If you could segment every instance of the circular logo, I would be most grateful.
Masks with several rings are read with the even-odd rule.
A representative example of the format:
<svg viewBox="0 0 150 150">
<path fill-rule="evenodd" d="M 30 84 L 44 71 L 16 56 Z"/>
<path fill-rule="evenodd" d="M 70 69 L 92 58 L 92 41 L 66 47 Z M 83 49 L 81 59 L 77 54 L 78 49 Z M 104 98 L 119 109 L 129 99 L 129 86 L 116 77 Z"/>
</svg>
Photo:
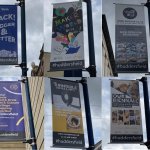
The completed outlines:
<svg viewBox="0 0 150 150">
<path fill-rule="evenodd" d="M 135 9 L 131 8 L 125 8 L 123 11 L 123 13 L 124 17 L 128 19 L 132 19 L 136 18 L 137 14 L 137 11 Z"/>
<path fill-rule="evenodd" d="M 19 87 L 15 84 L 11 84 L 10 87 L 11 90 L 17 90 L 18 88 Z"/>
</svg>

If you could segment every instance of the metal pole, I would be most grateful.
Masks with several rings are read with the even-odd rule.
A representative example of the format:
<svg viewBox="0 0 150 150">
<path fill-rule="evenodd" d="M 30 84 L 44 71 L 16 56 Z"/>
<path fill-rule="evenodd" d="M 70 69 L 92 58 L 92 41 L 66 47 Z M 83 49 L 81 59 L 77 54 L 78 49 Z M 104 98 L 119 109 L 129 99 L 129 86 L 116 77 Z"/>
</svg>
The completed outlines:
<svg viewBox="0 0 150 150">
<path fill-rule="evenodd" d="M 77 69 L 79 70 L 65 70 L 64 73 L 64 77 L 82 77 L 82 69 Z"/>
<path fill-rule="evenodd" d="M 87 13 L 88 29 L 88 39 L 89 43 L 88 41 L 89 45 L 89 61 L 90 65 L 88 69 L 86 70 L 89 71 L 90 75 L 90 77 L 96 77 L 96 70 L 95 55 L 94 41 L 93 26 L 93 22 L 92 13 L 92 9 L 91 0 L 84 0 L 87 4 Z"/>
<path fill-rule="evenodd" d="M 82 78 L 81 83 L 83 87 L 83 92 L 84 98 L 85 108 L 86 118 L 87 126 L 88 138 L 89 142 L 89 146 L 88 150 L 93 150 L 94 148 L 94 140 L 93 129 L 92 125 L 91 112 L 90 107 L 89 96 L 88 91 L 87 80 L 86 78 Z"/>
<path fill-rule="evenodd" d="M 148 8 L 148 12 L 149 22 L 149 34 L 150 32 L 150 0 L 147 0 L 147 3 L 144 5 Z"/>
<path fill-rule="evenodd" d="M 149 94 L 148 90 L 147 77 L 143 77 L 139 80 L 143 83 L 143 90 L 144 98 L 145 112 L 146 124 L 147 138 L 148 143 L 150 140 L 150 114 L 149 99 Z M 145 145 L 148 147 L 150 146 L 150 144 L 146 145 L 147 143 L 147 141 Z"/>
<path fill-rule="evenodd" d="M 22 70 L 22 76 L 27 76 L 27 69 L 28 71 L 27 65 L 27 61 L 26 56 L 27 58 L 26 53 L 26 26 L 25 11 L 25 0 L 18 0 L 16 1 L 20 1 L 19 5 L 21 8 L 21 44 L 22 58 L 22 64 L 21 62 L 20 66 Z"/>
<path fill-rule="evenodd" d="M 28 77 L 26 77 L 24 81 L 25 84 L 26 96 L 27 107 L 28 111 L 27 109 L 28 113 L 29 126 L 30 132 L 30 139 L 23 143 L 29 143 L 31 145 L 32 149 L 33 150 L 37 150 L 36 139 L 34 126 L 33 117 L 31 104 L 30 95 L 29 86 L 28 81 Z"/>
</svg>

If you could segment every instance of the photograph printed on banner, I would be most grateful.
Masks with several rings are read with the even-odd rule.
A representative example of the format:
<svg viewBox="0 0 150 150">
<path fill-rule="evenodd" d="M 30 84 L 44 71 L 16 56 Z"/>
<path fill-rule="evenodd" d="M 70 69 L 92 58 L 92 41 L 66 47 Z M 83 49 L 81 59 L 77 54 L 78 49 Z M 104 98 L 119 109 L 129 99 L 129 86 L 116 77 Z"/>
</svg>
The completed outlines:
<svg viewBox="0 0 150 150">
<path fill-rule="evenodd" d="M 133 143 L 131 142 L 137 143 L 141 142 L 143 139 L 142 126 L 141 115 L 140 104 L 139 85 L 138 81 L 134 80 L 112 80 L 111 83 L 111 99 L 112 103 L 111 112 L 111 142 L 118 143 L 123 143 L 121 142 L 128 143 Z"/>
</svg>

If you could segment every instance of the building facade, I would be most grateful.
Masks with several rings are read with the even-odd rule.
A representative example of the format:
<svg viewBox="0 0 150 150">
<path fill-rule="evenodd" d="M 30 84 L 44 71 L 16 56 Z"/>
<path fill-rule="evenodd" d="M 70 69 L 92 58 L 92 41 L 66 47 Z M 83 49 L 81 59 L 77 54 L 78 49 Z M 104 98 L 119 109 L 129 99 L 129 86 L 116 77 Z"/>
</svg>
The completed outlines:
<svg viewBox="0 0 150 150">
<path fill-rule="evenodd" d="M 103 67 L 102 72 L 102 76 L 117 76 L 117 75 L 115 68 L 115 61 L 112 47 L 111 42 L 111 41 L 108 28 L 106 17 L 105 15 L 102 15 L 102 69 Z"/>
<path fill-rule="evenodd" d="M 34 124 L 37 147 L 38 150 L 44 150 L 44 78 L 42 77 L 29 77 L 28 79 L 30 95 L 31 105 L 32 109 L 33 119 Z M 23 102 L 25 118 L 25 124 L 26 134 L 26 138 L 27 140 L 30 139 L 29 122 L 27 110 L 26 95 L 25 83 L 24 85 L 24 82 L 22 87 L 23 93 Z M 26 150 L 31 150 L 31 146 L 28 144 L 26 144 Z"/>
<path fill-rule="evenodd" d="M 62 77 L 64 76 L 64 72 L 63 71 L 51 72 L 50 71 L 50 56 L 51 58 L 50 52 L 44 52 L 44 46 L 43 46 L 40 52 L 40 54 L 39 58 L 40 62 L 38 66 L 35 66 L 35 72 L 33 75 L 32 72 L 34 71 L 34 67 L 33 69 L 32 67 L 31 76 L 37 76 L 52 77 Z"/>
</svg>

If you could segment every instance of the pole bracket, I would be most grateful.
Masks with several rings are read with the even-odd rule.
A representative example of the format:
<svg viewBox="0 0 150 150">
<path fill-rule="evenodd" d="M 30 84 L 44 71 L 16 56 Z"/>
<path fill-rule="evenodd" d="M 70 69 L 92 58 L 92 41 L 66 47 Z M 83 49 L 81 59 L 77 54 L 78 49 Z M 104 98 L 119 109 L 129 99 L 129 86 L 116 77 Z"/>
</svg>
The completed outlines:
<svg viewBox="0 0 150 150">
<path fill-rule="evenodd" d="M 148 149 L 150 149 L 150 141 L 146 141 L 148 142 L 145 142 L 139 145 L 143 145 L 147 146 Z"/>
<path fill-rule="evenodd" d="M 27 68 L 26 67 L 26 63 L 23 62 L 15 66 L 16 67 L 26 68 L 27 71 L 29 69 Z"/>
<path fill-rule="evenodd" d="M 31 145 L 35 145 L 36 143 L 36 139 L 35 138 L 31 138 L 29 139 L 25 139 L 25 141 L 23 141 L 23 143 L 27 143 Z"/>
<path fill-rule="evenodd" d="M 96 77 L 96 66 L 94 65 L 90 65 L 87 69 L 86 67 L 86 71 L 88 71 L 90 75 L 93 75 L 93 77 Z"/>
<path fill-rule="evenodd" d="M 87 77 L 82 77 L 81 80 L 76 80 L 76 82 L 83 84 L 85 84 L 83 83 L 87 84 Z"/>
<path fill-rule="evenodd" d="M 20 2 L 17 4 L 21 7 L 25 4 L 24 0 L 15 0 Z"/>
</svg>

